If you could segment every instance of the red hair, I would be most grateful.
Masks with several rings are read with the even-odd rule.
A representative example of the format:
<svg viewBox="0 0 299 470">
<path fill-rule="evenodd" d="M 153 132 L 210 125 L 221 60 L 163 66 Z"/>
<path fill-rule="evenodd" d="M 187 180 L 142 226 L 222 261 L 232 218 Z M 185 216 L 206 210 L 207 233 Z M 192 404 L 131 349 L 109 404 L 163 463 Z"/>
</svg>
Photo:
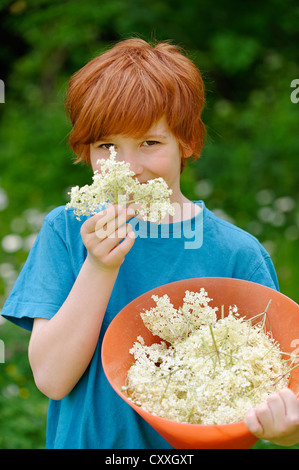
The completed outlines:
<svg viewBox="0 0 299 470">
<path fill-rule="evenodd" d="M 71 148 L 77 156 L 77 161 L 84 161 L 90 164 L 89 144 L 98 141 L 107 136 L 120 134 L 133 136 L 137 138 L 142 137 L 160 118 L 165 117 L 170 130 L 177 139 L 180 147 L 182 158 L 182 166 L 184 166 L 185 158 L 191 156 L 198 159 L 203 146 L 205 135 L 205 128 L 200 116 L 204 106 L 204 85 L 200 72 L 190 59 L 186 57 L 181 48 L 164 41 L 153 46 L 139 38 L 123 40 L 91 61 L 71 77 L 66 97 L 66 108 L 72 123 L 72 129 L 69 135 L 68 141 Z"/>
</svg>

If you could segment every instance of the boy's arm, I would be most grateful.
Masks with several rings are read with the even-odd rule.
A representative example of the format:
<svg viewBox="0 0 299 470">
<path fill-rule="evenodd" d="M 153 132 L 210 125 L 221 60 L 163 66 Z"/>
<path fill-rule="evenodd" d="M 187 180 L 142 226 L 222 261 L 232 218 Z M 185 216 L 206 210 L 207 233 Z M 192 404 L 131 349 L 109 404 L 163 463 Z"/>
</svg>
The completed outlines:
<svg viewBox="0 0 299 470">
<path fill-rule="evenodd" d="M 129 225 L 125 223 L 133 214 L 127 211 L 111 205 L 109 209 L 88 219 L 82 226 L 81 235 L 88 252 L 87 257 L 73 286 L 66 300 L 54 317 L 49 320 L 39 318 L 35 319 L 29 346 L 29 359 L 37 387 L 47 396 L 58 401 L 69 393 L 79 380 L 89 364 L 96 347 L 103 319 L 120 266 L 134 242 L 134 233 Z"/>
</svg>

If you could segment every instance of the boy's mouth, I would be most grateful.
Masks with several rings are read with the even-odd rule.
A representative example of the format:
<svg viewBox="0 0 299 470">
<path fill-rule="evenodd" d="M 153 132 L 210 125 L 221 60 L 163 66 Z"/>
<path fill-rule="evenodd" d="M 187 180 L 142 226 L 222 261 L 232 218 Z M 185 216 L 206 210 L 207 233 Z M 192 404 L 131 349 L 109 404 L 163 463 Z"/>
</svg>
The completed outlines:
<svg viewBox="0 0 299 470">
<path fill-rule="evenodd" d="M 151 178 L 146 179 L 142 179 L 135 175 L 136 176 L 131 177 L 135 180 L 136 180 L 141 184 L 146 184 Z"/>
</svg>

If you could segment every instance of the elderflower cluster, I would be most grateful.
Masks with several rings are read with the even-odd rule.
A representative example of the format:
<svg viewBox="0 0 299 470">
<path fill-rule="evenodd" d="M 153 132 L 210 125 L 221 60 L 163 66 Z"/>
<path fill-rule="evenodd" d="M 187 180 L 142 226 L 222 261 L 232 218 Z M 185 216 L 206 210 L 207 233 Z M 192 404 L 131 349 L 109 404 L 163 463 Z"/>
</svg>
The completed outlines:
<svg viewBox="0 0 299 470">
<path fill-rule="evenodd" d="M 147 221 L 160 223 L 162 218 L 167 214 L 174 215 L 174 210 L 170 202 L 170 196 L 173 192 L 168 187 L 163 178 L 156 178 L 142 184 L 134 177 L 135 173 L 130 170 L 130 164 L 122 161 L 116 161 L 116 152 L 114 147 L 110 147 L 110 159 L 102 159 L 97 161 L 101 166 L 101 172 L 95 171 L 93 177 L 93 183 L 82 187 L 76 186 L 70 189 L 70 202 L 66 204 L 66 209 L 73 208 L 76 215 L 91 215 L 96 213 L 100 210 L 108 203 L 117 204 L 125 206 L 130 204 L 137 203 L 136 210 L 136 214 L 139 214 Z"/>
<path fill-rule="evenodd" d="M 283 360 L 279 346 L 269 333 L 265 333 L 263 321 L 253 325 L 251 321 L 240 317 L 236 306 L 230 308 L 227 316 L 216 319 L 215 309 L 208 305 L 209 299 L 203 289 L 199 293 L 186 292 L 183 306 L 179 311 L 175 309 L 166 296 L 161 297 L 153 296 L 157 306 L 142 316 L 153 333 L 170 342 L 155 343 L 150 346 L 145 345 L 143 338 L 139 336 L 130 351 L 134 356 L 135 362 L 128 371 L 127 380 L 123 389 L 132 401 L 154 415 L 179 422 L 208 425 L 233 423 L 242 420 L 249 409 L 265 401 L 270 394 L 287 386 L 289 375 L 287 360 Z"/>
<path fill-rule="evenodd" d="M 141 317 L 146 327 L 151 331 L 153 335 L 157 335 L 161 338 L 171 343 L 176 340 L 186 337 L 192 330 L 200 327 L 204 323 L 215 323 L 217 307 L 213 309 L 209 306 L 210 299 L 204 289 L 201 289 L 200 292 L 194 292 L 186 291 L 183 301 L 183 306 L 176 310 L 167 295 L 160 297 L 154 295 L 152 298 L 156 303 L 156 307 L 141 312 Z"/>
</svg>

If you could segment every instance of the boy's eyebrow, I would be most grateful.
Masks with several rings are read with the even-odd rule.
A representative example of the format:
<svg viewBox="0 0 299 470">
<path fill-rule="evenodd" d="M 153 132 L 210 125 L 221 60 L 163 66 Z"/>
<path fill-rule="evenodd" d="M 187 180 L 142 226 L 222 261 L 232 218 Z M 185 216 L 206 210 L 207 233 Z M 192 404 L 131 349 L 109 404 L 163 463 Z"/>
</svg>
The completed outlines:
<svg viewBox="0 0 299 470">
<path fill-rule="evenodd" d="M 162 139 L 162 140 L 167 138 L 167 135 L 165 134 L 158 134 L 152 133 L 154 134 L 151 134 L 143 136 L 144 139 Z"/>
<path fill-rule="evenodd" d="M 160 134 L 150 133 L 152 134 L 147 134 L 143 136 L 142 135 L 142 139 L 147 140 L 163 140 L 167 138 L 167 134 Z M 111 142 L 117 137 L 113 135 L 109 135 L 107 136 L 103 136 L 98 140 L 94 143 L 101 142 Z"/>
</svg>

